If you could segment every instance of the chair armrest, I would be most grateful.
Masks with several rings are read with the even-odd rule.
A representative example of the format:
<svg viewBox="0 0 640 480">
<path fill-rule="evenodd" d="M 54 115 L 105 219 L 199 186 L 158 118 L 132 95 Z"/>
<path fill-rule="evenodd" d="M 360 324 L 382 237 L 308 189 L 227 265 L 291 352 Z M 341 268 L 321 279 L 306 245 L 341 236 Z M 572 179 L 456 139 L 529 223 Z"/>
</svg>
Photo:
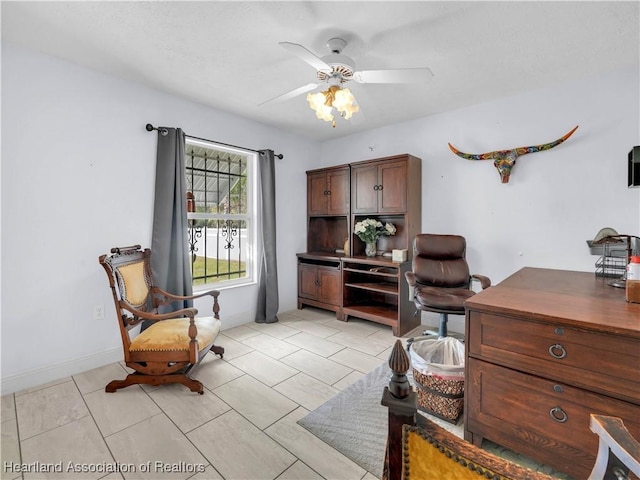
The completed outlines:
<svg viewBox="0 0 640 480">
<path fill-rule="evenodd" d="M 406 281 L 407 281 L 409 286 L 411 287 L 415 287 L 416 283 L 416 279 L 415 275 L 413 271 L 406 271 L 405 274 Z"/>
<path fill-rule="evenodd" d="M 491 286 L 491 280 L 487 277 L 483 275 L 476 274 L 472 274 L 471 276 L 472 280 L 475 280 L 480 282 L 482 289 L 485 289 Z"/>
<path fill-rule="evenodd" d="M 193 299 L 203 297 L 209 295 L 215 298 L 219 296 L 220 292 L 217 290 L 210 290 L 196 294 L 190 295 L 185 296 L 172 294 L 161 289 L 157 287 L 154 287 L 154 291 L 163 295 L 169 298 L 180 300 Z"/>
<path fill-rule="evenodd" d="M 591 474 L 589 479 L 599 479 L 604 478 L 609 469 L 610 452 L 636 476 L 640 476 L 640 443 L 629 433 L 621 418 L 594 414 L 590 414 L 590 429 L 599 436 L 599 448 L 597 457 Z"/>
<path fill-rule="evenodd" d="M 176 311 L 160 314 L 137 309 L 131 305 L 124 301 L 121 301 L 121 307 L 136 316 L 144 320 L 158 321 L 182 317 L 188 317 L 193 320 L 199 311 L 195 308 L 184 308 Z"/>
<path fill-rule="evenodd" d="M 153 293 L 158 294 L 167 298 L 174 300 L 188 300 L 203 297 L 208 295 L 214 298 L 218 297 L 220 293 L 218 290 L 211 290 L 192 295 L 187 295 L 185 296 L 181 295 L 177 295 L 167 292 L 163 290 L 158 287 L 153 287 Z"/>
<path fill-rule="evenodd" d="M 210 290 L 193 295 L 187 295 L 185 296 L 172 294 L 163 290 L 158 287 L 153 287 L 151 292 L 159 298 L 161 304 L 168 304 L 174 301 L 185 300 L 191 300 L 207 296 L 211 296 L 213 300 L 212 310 L 214 318 L 219 319 L 219 315 L 220 307 L 218 301 L 218 297 L 220 293 L 218 290 Z"/>
</svg>

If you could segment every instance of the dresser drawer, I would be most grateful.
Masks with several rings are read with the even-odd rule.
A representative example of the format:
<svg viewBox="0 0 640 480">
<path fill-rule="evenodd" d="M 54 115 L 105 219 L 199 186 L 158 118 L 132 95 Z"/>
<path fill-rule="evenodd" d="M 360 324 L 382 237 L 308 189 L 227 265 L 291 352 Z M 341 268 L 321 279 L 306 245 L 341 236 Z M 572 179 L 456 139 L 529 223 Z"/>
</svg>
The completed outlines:
<svg viewBox="0 0 640 480">
<path fill-rule="evenodd" d="M 469 359 L 467 368 L 465 429 L 513 450 L 522 453 L 579 479 L 588 477 L 598 451 L 598 437 L 589 430 L 590 412 L 621 417 L 632 434 L 640 439 L 640 406 L 589 392 L 561 383 L 526 374 L 476 359 Z"/>
<path fill-rule="evenodd" d="M 561 325 L 473 311 L 468 311 L 469 332 L 468 339 L 468 355 L 474 357 L 511 367 L 525 372 L 594 391 L 637 404 L 640 398 L 640 340 L 617 335 L 600 333 Z"/>
</svg>

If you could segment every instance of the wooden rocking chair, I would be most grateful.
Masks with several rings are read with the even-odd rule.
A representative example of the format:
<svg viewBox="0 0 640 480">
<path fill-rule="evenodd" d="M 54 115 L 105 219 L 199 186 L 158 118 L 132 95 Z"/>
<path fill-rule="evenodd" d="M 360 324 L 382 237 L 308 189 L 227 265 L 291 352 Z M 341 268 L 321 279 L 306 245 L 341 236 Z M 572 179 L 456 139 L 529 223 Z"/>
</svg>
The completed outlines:
<svg viewBox="0 0 640 480">
<path fill-rule="evenodd" d="M 98 257 L 107 274 L 114 301 L 123 344 L 125 365 L 135 371 L 122 380 L 115 380 L 106 385 L 105 392 L 111 392 L 135 384 L 161 385 L 171 383 L 181 383 L 193 391 L 203 395 L 204 388 L 202 383 L 189 377 L 189 372 L 211 351 L 223 358 L 224 348 L 213 345 L 221 327 L 219 316 L 218 291 L 212 290 L 192 296 L 181 296 L 168 293 L 153 285 L 151 274 L 150 259 L 151 253 L 150 249 L 141 250 L 140 244 L 129 247 L 111 248 L 111 254 Z M 158 313 L 158 307 L 174 302 L 208 296 L 213 297 L 213 317 L 196 317 L 198 310 L 194 308 L 185 308 L 169 313 Z M 132 330 L 144 321 L 153 322 L 135 337 Z"/>
</svg>

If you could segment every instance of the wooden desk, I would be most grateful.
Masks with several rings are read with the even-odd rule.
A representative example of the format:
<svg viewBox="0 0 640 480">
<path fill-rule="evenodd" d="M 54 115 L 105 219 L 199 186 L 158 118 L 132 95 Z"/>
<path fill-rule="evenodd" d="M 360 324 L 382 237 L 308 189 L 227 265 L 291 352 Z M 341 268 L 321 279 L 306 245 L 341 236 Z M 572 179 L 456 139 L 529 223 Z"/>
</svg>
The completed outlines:
<svg viewBox="0 0 640 480">
<path fill-rule="evenodd" d="M 598 444 L 597 436 L 589 430 L 589 413 L 597 413 L 622 417 L 632 435 L 640 439 L 640 304 L 626 303 L 624 290 L 608 286 L 606 281 L 590 273 L 531 268 L 524 268 L 499 284 L 477 294 L 466 302 L 466 366 L 464 428 L 465 439 L 479 446 L 485 438 L 581 479 L 587 477 L 595 461 Z"/>
</svg>

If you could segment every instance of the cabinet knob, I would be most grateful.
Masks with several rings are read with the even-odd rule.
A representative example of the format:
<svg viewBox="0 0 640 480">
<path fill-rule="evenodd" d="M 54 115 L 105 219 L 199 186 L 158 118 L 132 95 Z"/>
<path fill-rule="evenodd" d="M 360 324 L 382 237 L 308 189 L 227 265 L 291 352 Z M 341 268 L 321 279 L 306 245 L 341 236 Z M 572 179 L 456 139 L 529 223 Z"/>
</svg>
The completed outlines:
<svg viewBox="0 0 640 480">
<path fill-rule="evenodd" d="M 549 412 L 549 414 L 551 418 L 559 423 L 564 423 L 567 421 L 568 417 L 566 413 L 562 408 L 558 407 L 553 407 Z"/>
<path fill-rule="evenodd" d="M 554 333 L 557 335 L 562 335 L 564 334 L 564 330 L 563 327 L 557 327 L 554 329 Z"/>
<path fill-rule="evenodd" d="M 383 185 L 378 185 L 379 189 L 378 187 L 378 190 L 383 190 Z"/>
<path fill-rule="evenodd" d="M 379 185 L 374 185 L 373 188 L 374 192 L 375 191 L 379 190 Z"/>
<path fill-rule="evenodd" d="M 567 353 L 565 349 L 562 345 L 558 344 L 554 344 L 549 347 L 548 351 L 550 355 L 554 358 L 558 359 L 562 359 L 565 358 Z"/>
</svg>

